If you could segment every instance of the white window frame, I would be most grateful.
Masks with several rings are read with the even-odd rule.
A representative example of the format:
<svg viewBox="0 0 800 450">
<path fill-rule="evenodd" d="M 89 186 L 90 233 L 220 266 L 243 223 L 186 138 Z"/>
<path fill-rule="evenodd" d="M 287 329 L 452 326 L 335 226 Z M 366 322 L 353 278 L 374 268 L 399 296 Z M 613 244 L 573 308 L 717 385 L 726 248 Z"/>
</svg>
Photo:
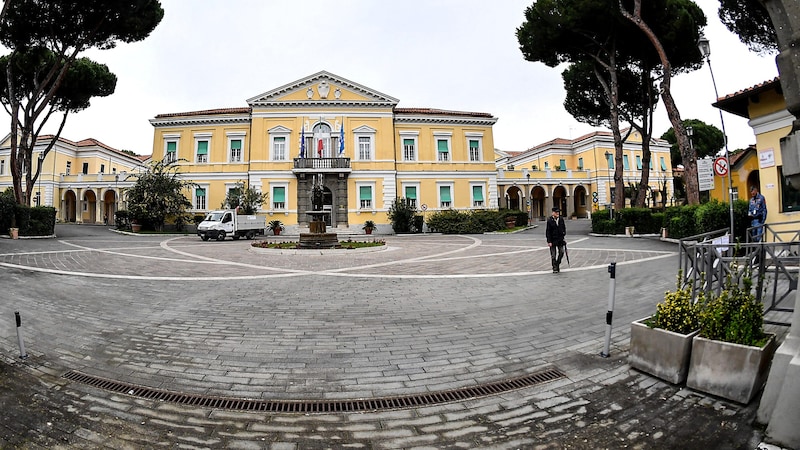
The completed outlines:
<svg viewBox="0 0 800 450">
<path fill-rule="evenodd" d="M 454 194 L 455 192 L 454 187 L 454 183 L 450 182 L 438 182 L 436 186 L 437 204 L 439 208 L 443 210 L 448 209 L 452 209 L 454 202 Z M 441 198 L 441 187 L 448 187 L 450 192 L 450 201 L 448 205 L 444 205 Z"/>
<path fill-rule="evenodd" d="M 71 174 L 72 162 L 70 161 L 66 161 L 65 174 L 67 176 Z"/>
<path fill-rule="evenodd" d="M 470 133 L 465 133 L 467 149 L 468 159 L 471 162 L 483 162 L 483 145 L 482 143 L 483 133 L 468 132 Z M 473 157 L 472 151 L 470 145 L 470 141 L 478 141 L 478 148 L 476 158 Z"/>
<path fill-rule="evenodd" d="M 419 157 L 419 131 L 402 131 L 399 133 L 400 137 L 400 145 L 402 153 L 401 157 L 403 162 L 410 161 L 408 162 L 418 161 Z M 413 140 L 413 158 L 407 158 L 407 156 L 404 141 L 407 139 Z"/>
<path fill-rule="evenodd" d="M 434 160 L 438 162 L 448 163 L 453 161 L 452 148 L 452 133 L 448 132 L 434 132 L 434 151 L 436 154 Z M 447 142 L 447 147 L 446 158 L 442 159 L 443 152 L 439 152 L 439 141 L 443 140 Z"/>
<path fill-rule="evenodd" d="M 226 134 L 227 139 L 227 143 L 228 163 L 241 163 L 245 160 L 243 155 L 246 144 L 245 139 L 247 133 L 241 132 L 230 132 Z M 234 159 L 233 149 L 232 146 L 232 142 L 237 140 L 241 142 L 241 147 L 239 150 L 240 154 L 238 159 Z"/>
<path fill-rule="evenodd" d="M 206 164 L 209 162 L 212 145 L 212 133 L 194 133 L 194 162 L 200 164 Z M 206 140 L 207 144 L 207 152 L 204 158 L 200 158 L 201 155 L 198 154 L 199 147 L 199 143 Z"/>
<path fill-rule="evenodd" d="M 357 161 L 371 161 L 375 160 L 376 151 L 375 150 L 375 139 L 377 130 L 365 125 L 353 130 L 354 156 L 358 158 Z M 363 158 L 364 155 L 362 147 L 361 138 L 367 138 L 369 139 L 367 151 L 368 153 L 368 158 Z"/>
<path fill-rule="evenodd" d="M 274 161 L 288 161 L 293 150 L 291 147 L 291 134 L 292 130 L 283 126 L 277 126 L 269 130 L 268 129 L 269 139 L 269 160 Z M 276 151 L 276 138 L 283 138 L 283 155 L 279 155 Z M 316 157 L 317 155 L 316 139 L 312 139 L 313 147 L 313 156 Z M 306 157 L 308 157 L 309 149 L 307 145 L 306 150 Z M 306 133 L 306 138 L 308 138 L 310 134 Z"/>
<path fill-rule="evenodd" d="M 284 211 L 288 210 L 289 191 L 289 187 L 288 183 L 270 183 L 270 210 Z M 284 188 L 284 201 L 282 207 L 277 207 L 273 199 L 275 198 L 274 194 L 276 188 Z"/>
<path fill-rule="evenodd" d="M 168 163 L 177 161 L 178 157 L 177 156 L 179 152 L 180 142 L 179 135 L 168 134 L 163 136 L 163 143 L 164 161 Z M 169 143 L 175 142 L 175 153 L 167 151 Z M 172 157 L 168 159 L 169 153 L 173 153 Z"/>
<path fill-rule="evenodd" d="M 407 187 L 411 187 L 415 189 L 417 198 L 411 203 L 416 208 L 420 203 L 420 196 L 421 194 L 420 183 L 416 182 L 409 182 L 407 183 L 401 183 L 401 193 L 400 198 L 406 198 L 407 202 L 409 200 L 405 196 Z"/>
<path fill-rule="evenodd" d="M 358 209 L 364 211 L 362 210 L 367 210 L 374 211 L 376 202 L 376 191 L 374 182 L 360 182 L 356 184 L 356 190 L 358 197 Z M 361 200 L 361 187 L 369 187 L 371 191 L 371 200 Z"/>
<path fill-rule="evenodd" d="M 5 159 L 0 159 L 0 175 L 3 175 L 5 171 Z"/>
<path fill-rule="evenodd" d="M 192 203 L 194 210 L 197 211 L 207 210 L 208 203 L 208 199 L 209 185 L 207 184 L 199 184 L 193 187 Z M 198 204 L 198 198 L 196 194 L 196 189 L 203 189 L 206 195 L 203 198 L 205 203 L 201 209 Z"/>
<path fill-rule="evenodd" d="M 471 204 L 473 208 L 486 208 L 486 187 L 484 183 L 477 182 L 479 183 L 470 183 L 470 194 Z M 479 205 L 474 197 L 474 187 L 480 187 L 483 199 Z M 452 197 L 452 192 L 451 195 Z"/>
</svg>

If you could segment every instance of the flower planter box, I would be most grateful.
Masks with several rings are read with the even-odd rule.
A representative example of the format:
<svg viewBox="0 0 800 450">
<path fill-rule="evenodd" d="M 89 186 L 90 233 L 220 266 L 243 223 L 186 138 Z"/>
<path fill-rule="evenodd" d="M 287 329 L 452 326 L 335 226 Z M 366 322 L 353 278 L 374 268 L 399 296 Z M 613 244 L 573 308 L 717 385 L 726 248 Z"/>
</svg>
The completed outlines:
<svg viewBox="0 0 800 450">
<path fill-rule="evenodd" d="M 686 335 L 657 328 L 651 328 L 644 323 L 649 317 L 631 323 L 631 337 L 628 361 L 632 367 L 674 384 L 681 384 L 686 380 L 689 366 L 693 338 L 698 334 L 699 330 Z"/>
<path fill-rule="evenodd" d="M 734 401 L 743 404 L 748 404 L 762 388 L 768 374 L 771 361 L 776 349 L 775 336 L 771 334 L 769 340 L 763 347 L 748 346 L 707 339 L 698 336 L 694 339 L 687 381 L 687 387 Z"/>
</svg>

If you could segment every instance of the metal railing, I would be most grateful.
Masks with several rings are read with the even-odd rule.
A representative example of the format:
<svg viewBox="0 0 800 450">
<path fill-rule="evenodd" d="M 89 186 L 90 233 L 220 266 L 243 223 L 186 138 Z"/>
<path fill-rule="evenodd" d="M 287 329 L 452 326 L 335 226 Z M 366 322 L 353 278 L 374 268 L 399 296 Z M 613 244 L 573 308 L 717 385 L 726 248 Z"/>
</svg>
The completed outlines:
<svg viewBox="0 0 800 450">
<path fill-rule="evenodd" d="M 765 313 L 792 313 L 794 308 L 783 306 L 783 302 L 798 288 L 798 269 L 800 265 L 800 239 L 797 231 L 791 230 L 796 222 L 763 226 L 763 242 L 752 242 L 729 244 L 725 230 L 719 230 L 682 239 L 679 243 L 679 268 L 682 278 L 680 282 L 682 287 L 691 287 L 693 298 L 697 298 L 700 292 L 719 294 L 724 288 L 726 280 L 730 277 L 738 281 L 745 272 L 752 277 L 754 293 L 757 299 L 765 305 Z M 790 326 L 788 321 L 770 319 L 765 317 L 765 323 Z M 787 225 L 787 231 L 777 230 Z"/>
<path fill-rule="evenodd" d="M 294 169 L 350 169 L 350 158 L 294 158 Z"/>
</svg>

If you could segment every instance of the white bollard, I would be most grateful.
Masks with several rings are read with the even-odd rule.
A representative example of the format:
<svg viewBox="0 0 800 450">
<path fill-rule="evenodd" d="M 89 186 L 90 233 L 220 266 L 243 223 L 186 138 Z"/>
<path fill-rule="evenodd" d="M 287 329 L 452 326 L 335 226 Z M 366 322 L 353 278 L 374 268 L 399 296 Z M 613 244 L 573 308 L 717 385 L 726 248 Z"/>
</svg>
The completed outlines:
<svg viewBox="0 0 800 450">
<path fill-rule="evenodd" d="M 606 316 L 606 329 L 604 350 L 599 355 L 605 358 L 610 357 L 610 346 L 612 327 L 612 321 L 615 299 L 615 286 L 616 262 L 612 262 L 608 267 L 608 270 L 610 277 L 608 308 Z"/>
<path fill-rule="evenodd" d="M 18 340 L 20 351 L 20 359 L 27 359 L 28 357 L 27 353 L 26 353 L 22 336 L 20 328 L 21 328 L 21 318 L 19 312 L 15 312 L 16 326 Z"/>
</svg>

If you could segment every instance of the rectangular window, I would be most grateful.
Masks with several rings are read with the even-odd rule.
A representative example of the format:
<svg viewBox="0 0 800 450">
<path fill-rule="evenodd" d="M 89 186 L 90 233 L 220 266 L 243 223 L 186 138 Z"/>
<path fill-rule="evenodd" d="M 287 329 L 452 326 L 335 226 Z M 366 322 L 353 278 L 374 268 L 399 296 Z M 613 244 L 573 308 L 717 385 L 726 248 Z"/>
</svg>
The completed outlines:
<svg viewBox="0 0 800 450">
<path fill-rule="evenodd" d="M 205 140 L 198 140 L 197 143 L 197 154 L 196 163 L 208 163 L 208 153 L 209 141 Z"/>
<path fill-rule="evenodd" d="M 102 164 L 100 166 L 100 171 L 99 171 L 101 174 L 105 172 L 105 166 L 106 165 Z"/>
<path fill-rule="evenodd" d="M 89 166 L 88 162 L 84 162 L 82 166 L 82 174 L 88 174 Z"/>
<path fill-rule="evenodd" d="M 371 138 L 368 136 L 360 136 L 358 139 L 359 156 L 359 160 L 372 160 L 371 151 Z"/>
<path fill-rule="evenodd" d="M 800 211 L 800 189 L 787 183 L 782 170 L 782 166 L 779 166 L 778 169 L 780 177 L 780 196 L 782 212 L 789 212 Z"/>
<path fill-rule="evenodd" d="M 166 151 L 164 160 L 167 162 L 175 162 L 177 159 L 177 141 L 168 141 L 166 144 Z"/>
<path fill-rule="evenodd" d="M 623 164 L 624 170 L 630 170 L 629 164 L 629 160 L 628 155 L 623 155 Z"/>
<path fill-rule="evenodd" d="M 480 161 L 480 141 L 471 139 L 469 142 L 469 156 L 471 162 Z"/>
<path fill-rule="evenodd" d="M 558 170 L 562 171 L 566 171 L 566 163 L 565 159 L 560 159 L 559 162 L 559 166 Z"/>
<path fill-rule="evenodd" d="M 449 141 L 445 139 L 437 139 L 437 145 L 438 161 L 450 161 Z"/>
<path fill-rule="evenodd" d="M 662 172 L 667 170 L 666 166 L 665 159 L 664 157 L 660 157 L 660 164 Z"/>
<path fill-rule="evenodd" d="M 360 186 L 359 191 L 360 209 L 372 209 L 372 190 L 371 186 Z"/>
<path fill-rule="evenodd" d="M 549 164 L 549 163 L 547 160 L 544 165 L 545 170 L 549 170 L 550 169 Z"/>
<path fill-rule="evenodd" d="M 635 158 L 637 170 L 642 170 L 642 161 L 640 156 L 636 155 Z"/>
<path fill-rule="evenodd" d="M 608 168 L 610 169 L 614 169 L 614 155 L 610 153 L 606 153 L 606 156 L 608 164 Z"/>
<path fill-rule="evenodd" d="M 403 157 L 405 161 L 415 161 L 416 159 L 415 143 L 414 139 L 403 139 Z"/>
<path fill-rule="evenodd" d="M 451 208 L 452 202 L 450 186 L 439 186 L 440 208 Z"/>
<path fill-rule="evenodd" d="M 0 160 L 0 175 L 3 175 L 5 170 L 5 160 L 3 159 L 4 160 Z"/>
<path fill-rule="evenodd" d="M 578 165 L 577 169 L 579 170 L 583 170 L 583 159 L 582 157 L 578 159 Z"/>
<path fill-rule="evenodd" d="M 241 162 L 242 158 L 242 139 L 231 139 L 230 142 L 230 162 Z"/>
<path fill-rule="evenodd" d="M 472 186 L 473 203 L 473 207 L 484 207 L 483 186 L 477 186 Z"/>
<path fill-rule="evenodd" d="M 195 191 L 195 209 L 200 210 L 206 210 L 206 193 L 205 189 L 201 188 L 197 188 Z"/>
<path fill-rule="evenodd" d="M 405 186 L 405 195 L 406 201 L 409 206 L 416 207 L 417 201 L 417 191 L 416 186 Z"/>
<path fill-rule="evenodd" d="M 273 205 L 273 209 L 280 209 L 282 210 L 286 208 L 285 201 L 285 187 L 274 187 L 273 190 L 272 199 Z"/>
<path fill-rule="evenodd" d="M 286 159 L 286 138 L 282 136 L 274 137 L 273 142 L 273 160 L 281 161 Z"/>
<path fill-rule="evenodd" d="M 739 199 L 738 194 L 738 187 L 733 187 L 732 192 L 732 199 L 734 202 Z"/>
<path fill-rule="evenodd" d="M 65 175 L 70 175 L 71 173 L 71 161 L 68 161 L 66 162 Z"/>
</svg>

